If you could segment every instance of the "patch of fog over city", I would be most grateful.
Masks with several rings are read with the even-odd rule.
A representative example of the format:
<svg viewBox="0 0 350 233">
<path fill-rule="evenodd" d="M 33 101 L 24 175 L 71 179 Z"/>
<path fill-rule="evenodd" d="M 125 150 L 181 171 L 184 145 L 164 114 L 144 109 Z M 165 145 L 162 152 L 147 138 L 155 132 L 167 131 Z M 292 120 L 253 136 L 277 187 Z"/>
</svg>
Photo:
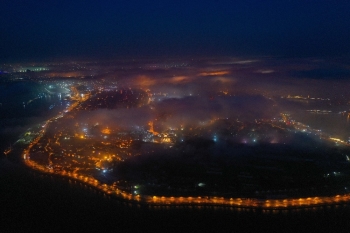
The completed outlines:
<svg viewBox="0 0 350 233">
<path fill-rule="evenodd" d="M 223 118 L 237 119 L 243 121 L 251 121 L 255 119 L 268 119 L 279 116 L 281 112 L 291 113 L 301 121 L 305 120 L 307 124 L 320 122 L 322 121 L 333 134 L 336 130 L 332 129 L 333 119 L 312 119 L 304 112 L 312 109 L 328 110 L 336 113 L 349 110 L 350 93 L 348 89 L 350 80 L 349 61 L 342 59 L 335 59 L 331 60 L 314 58 L 294 59 L 264 57 L 254 58 L 239 58 L 180 59 L 148 60 L 125 60 L 93 62 L 61 62 L 44 64 L 48 69 L 41 72 L 20 73 L 21 77 L 28 76 L 37 80 L 48 78 L 57 82 L 64 79 L 90 86 L 106 85 L 110 82 L 116 83 L 116 88 L 141 89 L 152 95 L 151 103 L 138 108 L 130 109 L 117 109 L 111 110 L 99 109 L 89 113 L 89 121 L 104 121 L 111 125 L 121 125 L 125 126 L 144 125 L 151 120 L 159 118 L 163 121 L 163 127 L 174 127 L 180 125 L 195 125 L 202 124 L 216 118 Z M 18 97 L 31 90 L 20 91 L 24 88 L 31 85 L 22 84 L 17 80 L 17 84 L 4 84 L 0 86 L 3 90 L 0 95 L 3 111 L 9 112 L 5 106 L 9 96 Z M 347 128 L 345 119 L 336 120 L 345 124 L 335 124 L 341 131 Z M 308 99 L 305 101 L 295 101 L 287 96 L 299 96 Z M 12 127 L 4 119 L 5 125 L 0 130 L 8 132 Z M 312 101 L 316 98 L 328 99 L 330 101 Z M 345 132 L 335 136 L 346 138 Z M 18 103 L 31 99 L 23 97 Z M 16 133 L 23 126 L 15 126 Z M 322 122 L 314 127 L 322 128 Z M 315 118 L 329 117 L 319 115 Z M 29 116 L 25 122 L 29 120 L 34 116 Z M 18 91 L 18 84 L 23 88 Z M 12 67 L 21 67 L 17 65 Z"/>
<path fill-rule="evenodd" d="M 149 121 L 160 117 L 166 127 L 174 127 L 180 125 L 197 125 L 218 118 L 232 118 L 244 121 L 252 121 L 256 119 L 270 119 L 274 117 L 278 117 L 281 112 L 298 113 L 312 109 L 330 110 L 336 113 L 349 110 L 348 104 L 350 97 L 348 91 L 350 72 L 346 61 L 331 61 L 320 59 L 289 59 L 267 58 L 249 59 L 227 58 L 225 59 L 206 59 L 181 62 L 177 61 L 149 62 L 131 62 L 126 64 L 108 65 L 108 72 L 97 74 L 96 78 L 107 80 L 117 80 L 118 88 L 140 88 L 149 92 L 152 96 L 152 102 L 148 105 L 133 109 L 97 110 L 89 113 L 89 120 L 94 121 L 104 121 L 111 125 L 144 125 Z M 310 101 L 295 101 L 291 98 L 287 100 L 288 96 L 300 96 Z M 327 101 L 313 101 L 317 98 L 327 99 Z"/>
</svg>

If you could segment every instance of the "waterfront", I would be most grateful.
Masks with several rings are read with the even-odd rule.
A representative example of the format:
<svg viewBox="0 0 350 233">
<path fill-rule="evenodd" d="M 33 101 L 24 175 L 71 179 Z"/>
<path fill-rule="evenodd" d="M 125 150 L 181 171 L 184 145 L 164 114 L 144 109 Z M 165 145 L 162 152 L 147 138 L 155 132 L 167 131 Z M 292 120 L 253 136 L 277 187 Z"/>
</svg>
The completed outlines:
<svg viewBox="0 0 350 233">
<path fill-rule="evenodd" d="M 5 78 L 0 81 L 0 137 L 0 150 L 2 151 L 14 144 L 21 134 L 24 134 L 28 128 L 42 122 L 51 117 L 56 115 L 65 108 L 66 104 L 68 103 L 64 93 L 61 93 L 62 90 L 54 90 L 52 83 L 45 83 L 45 84 L 23 80 L 24 81 L 12 82 L 7 83 Z M 51 93 L 47 88 L 51 87 Z"/>
<path fill-rule="evenodd" d="M 302 165 L 307 165 L 306 174 L 317 176 L 317 179 L 308 181 L 316 183 L 315 187 L 308 187 L 306 194 L 299 191 L 290 196 L 291 191 L 285 192 L 290 195 L 282 195 L 279 191 L 273 195 L 258 197 L 259 190 L 254 190 L 255 194 L 242 194 L 234 196 L 224 195 L 214 190 L 218 195 L 199 193 L 195 196 L 187 194 L 183 195 L 175 192 L 169 195 L 159 195 L 155 193 L 143 194 L 138 189 L 138 184 L 131 180 L 124 182 L 129 182 L 126 186 L 119 184 L 120 180 L 106 171 L 114 168 L 103 168 L 102 163 L 110 163 L 111 158 L 116 161 L 133 160 L 142 160 L 136 156 L 132 159 L 131 152 L 136 154 L 135 150 L 129 150 L 124 158 L 108 154 L 110 149 L 106 149 L 107 156 L 100 153 L 118 138 L 113 138 L 108 127 L 102 130 L 103 136 L 102 146 L 98 147 L 99 136 L 87 132 L 87 124 L 79 123 L 84 125 L 83 134 L 69 132 L 74 126 L 78 128 L 77 132 L 81 131 L 79 124 L 74 124 L 71 120 L 76 118 L 75 114 L 86 110 L 87 106 L 94 108 L 100 105 L 93 101 L 107 99 L 109 95 L 114 95 L 115 100 L 109 102 L 119 101 L 119 103 L 134 103 L 136 108 L 138 101 L 132 101 L 133 97 L 141 95 L 137 91 L 130 89 L 117 92 L 99 92 L 96 96 L 89 98 L 88 94 L 65 109 L 64 112 L 47 120 L 42 126 L 35 130 L 30 130 L 34 136 L 29 140 L 26 147 L 20 157 L 28 167 L 46 173 L 60 175 L 74 181 L 83 182 L 102 191 L 106 194 L 128 202 L 132 202 L 155 206 L 169 205 L 174 206 L 182 205 L 191 206 L 217 206 L 253 208 L 260 208 L 265 210 L 272 209 L 305 208 L 329 205 L 336 205 L 340 203 L 348 203 L 350 199 L 347 189 L 348 180 L 343 181 L 337 186 L 331 186 L 326 193 L 324 188 L 331 184 L 324 181 L 325 174 L 328 178 L 329 173 L 321 174 L 317 169 L 315 174 L 311 173 L 309 162 L 320 158 L 319 163 L 325 163 L 322 159 L 325 155 L 328 162 L 328 156 L 339 157 L 335 168 L 344 170 L 333 172 L 334 176 L 345 175 L 344 158 L 343 151 L 337 152 L 326 147 L 319 143 L 314 146 L 322 146 L 323 150 L 316 150 L 313 154 L 299 149 L 290 155 L 295 160 L 299 153 L 303 153 L 305 157 L 299 160 L 305 163 L 296 163 L 288 175 L 280 173 L 287 176 L 283 182 L 297 178 L 291 174 Z M 257 122 L 256 128 L 260 125 L 270 125 L 279 129 L 290 137 L 294 137 L 294 133 L 287 131 L 288 123 L 293 121 L 285 114 L 281 114 L 282 119 Z M 252 176 L 246 170 L 237 177 L 248 177 L 242 185 L 259 186 L 262 183 L 252 183 Z M 261 146 L 252 144 L 256 154 L 260 154 L 264 150 L 268 151 L 266 145 Z M 281 155 L 278 160 L 278 165 L 280 169 L 284 166 L 281 161 L 285 160 L 291 167 L 292 161 L 287 156 L 284 160 Z M 91 146 L 91 151 L 82 152 L 78 153 L 66 153 L 75 147 L 79 148 L 77 152 Z M 133 139 L 127 138 L 122 142 L 128 142 L 120 148 L 133 148 L 132 143 Z M 269 158 L 276 159 L 270 154 L 279 147 L 270 147 L 272 148 L 263 158 Z M 257 138 L 272 130 L 268 128 L 270 130 L 262 131 L 261 135 L 253 135 Z M 244 157 L 249 157 L 249 149 L 244 149 Z M 138 173 L 129 165 L 128 170 L 134 173 Z M 295 132 L 301 123 L 295 122 Z M 277 175 L 273 174 L 269 179 L 275 180 Z M 304 138 L 304 142 L 312 142 L 309 138 Z M 198 142 L 210 145 L 211 141 Z M 153 173 L 148 169 L 145 174 L 149 175 Z M 307 126 L 307 130 L 311 132 L 315 130 Z M 265 171 L 258 175 L 269 175 Z M 158 157 L 162 164 L 167 162 Z M 265 164 L 264 169 L 272 170 Z M 280 151 L 285 151 L 286 147 L 281 147 Z M 246 167 L 251 165 L 241 161 Z M 155 134 L 152 125 L 150 132 Z M 287 184 L 284 190 L 291 189 Z M 154 140 L 152 150 L 156 149 Z M 306 150 L 312 150 L 308 144 Z M 66 143 L 67 147 L 59 147 Z M 263 160 L 256 159 L 259 164 Z M 95 150 L 101 151 L 95 155 Z M 249 158 L 254 159 L 255 154 Z M 291 147 L 297 148 L 298 144 Z M 65 123 L 59 123 L 61 119 Z M 73 141 L 67 143 L 67 139 Z M 185 164 L 183 157 L 181 162 Z M 222 174 L 221 169 L 217 173 Z M 299 189 L 303 186 L 295 186 Z M 251 131 L 255 132 L 254 126 Z M 167 141 L 162 141 L 166 145 Z M 196 154 L 196 150 L 191 153 Z M 170 153 L 164 151 L 162 153 Z M 141 103 L 143 98 L 140 98 Z"/>
<path fill-rule="evenodd" d="M 198 208 L 192 207 L 149 207 L 129 204 L 112 199 L 84 185 L 70 183 L 60 178 L 24 169 L 15 165 L 5 165 L 1 159 L 0 181 L 1 197 L 1 228 L 5 232 L 31 231 L 35 230 L 55 232 L 64 231 L 97 231 L 122 229 L 126 231 L 139 231 L 200 232 L 233 232 L 269 231 L 274 232 L 302 232 L 309 231 L 332 232 L 336 231 L 341 232 L 349 226 L 348 217 L 350 213 L 349 207 L 345 205 L 333 206 L 326 206 L 321 208 L 295 209 L 288 211 L 253 211 L 252 209 L 238 208 L 202 207 Z"/>
<path fill-rule="evenodd" d="M 63 172 L 54 174 L 51 170 L 47 169 L 28 160 L 25 160 L 26 165 L 30 168 L 34 169 L 33 172 L 37 171 L 42 176 L 61 178 L 64 181 L 80 185 L 102 194 L 110 199 L 115 199 L 132 205 L 164 208 L 180 208 L 185 207 L 192 208 L 213 207 L 228 208 L 236 210 L 251 210 L 253 211 L 260 210 L 267 213 L 273 211 L 287 211 L 297 209 L 313 210 L 333 206 L 345 206 L 349 204 L 350 196 L 348 193 L 329 196 L 301 197 L 278 199 L 260 199 L 243 197 L 237 198 L 233 198 L 210 196 L 202 196 L 194 197 L 190 196 L 180 197 L 176 197 L 137 195 L 120 190 L 115 186 L 105 184 L 101 184 L 98 180 L 85 176 Z"/>
</svg>

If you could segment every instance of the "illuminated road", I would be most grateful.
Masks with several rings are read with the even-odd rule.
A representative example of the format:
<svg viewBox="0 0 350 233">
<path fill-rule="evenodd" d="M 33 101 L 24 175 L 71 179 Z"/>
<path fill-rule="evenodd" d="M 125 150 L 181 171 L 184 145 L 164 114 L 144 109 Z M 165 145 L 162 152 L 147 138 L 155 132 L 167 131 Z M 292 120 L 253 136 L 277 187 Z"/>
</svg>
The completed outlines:
<svg viewBox="0 0 350 233">
<path fill-rule="evenodd" d="M 317 206 L 341 204 L 350 202 L 350 194 L 337 195 L 333 196 L 319 197 L 295 198 L 279 199 L 266 199 L 244 198 L 231 198 L 215 196 L 185 196 L 181 197 L 167 196 L 136 195 L 122 190 L 117 187 L 113 187 L 112 185 L 102 184 L 96 179 L 86 176 L 63 171 L 56 174 L 85 183 L 98 189 L 108 195 L 111 195 L 129 202 L 136 202 L 149 205 L 173 205 L 175 206 L 180 205 L 203 206 L 212 205 L 219 206 L 242 207 L 252 208 L 273 209 L 303 208 Z M 36 170 L 46 173 L 53 173 L 53 170 L 40 165 L 28 159 L 25 160 L 27 165 Z"/>
<path fill-rule="evenodd" d="M 234 198 L 214 196 L 185 196 L 181 197 L 169 196 L 160 196 L 138 195 L 124 191 L 115 186 L 100 183 L 97 179 L 90 177 L 78 174 L 77 171 L 71 172 L 63 171 L 59 173 L 55 173 L 64 177 L 87 184 L 100 190 L 106 194 L 122 199 L 128 202 L 133 202 L 140 203 L 152 206 L 165 205 L 169 205 L 208 206 L 212 205 L 219 206 L 242 207 L 253 208 L 274 209 L 300 208 L 327 205 L 332 205 L 350 202 L 350 194 L 345 194 L 332 196 L 320 197 L 295 198 L 279 199 L 267 199 L 241 198 Z M 30 159 L 29 153 L 31 148 L 37 143 L 44 134 L 47 127 L 52 120 L 63 116 L 59 114 L 59 116 L 49 119 L 43 127 L 39 135 L 28 147 L 23 153 L 23 156 L 25 164 L 34 169 L 46 173 L 54 173 L 54 171 L 42 165 L 40 165 Z M 67 110 L 71 111 L 80 103 L 78 101 L 67 109 Z"/>
<path fill-rule="evenodd" d="M 23 160 L 24 158 L 25 163 L 31 167 L 38 169 L 45 172 L 46 170 L 46 168 L 44 166 L 37 164 L 33 161 L 30 160 L 30 153 L 29 153 L 32 147 L 38 143 L 45 133 L 48 126 L 52 121 L 62 117 L 64 116 L 64 113 L 60 113 L 59 115 L 51 118 L 46 121 L 45 124 L 42 125 L 42 129 L 39 131 L 39 135 L 35 138 L 23 152 L 22 155 Z M 87 96 L 79 101 L 75 102 L 64 110 L 65 113 L 67 113 L 71 111 L 77 107 L 80 103 L 88 99 L 88 96 Z M 54 171 L 50 170 L 48 171 L 52 172 Z M 50 160 L 50 155 L 49 157 L 49 162 Z"/>
</svg>

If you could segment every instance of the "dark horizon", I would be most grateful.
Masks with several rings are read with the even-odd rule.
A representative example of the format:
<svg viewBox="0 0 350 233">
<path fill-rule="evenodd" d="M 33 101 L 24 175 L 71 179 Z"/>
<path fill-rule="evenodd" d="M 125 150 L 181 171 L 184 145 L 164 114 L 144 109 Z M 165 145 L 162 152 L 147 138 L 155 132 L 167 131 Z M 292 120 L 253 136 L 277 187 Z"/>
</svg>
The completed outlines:
<svg viewBox="0 0 350 233">
<path fill-rule="evenodd" d="M 350 46 L 348 42 L 350 38 L 349 22 L 350 18 L 348 12 L 350 5 L 350 1 L 337 1 L 337 5 L 329 1 L 268 1 L 263 3 L 255 0 L 245 1 L 222 1 L 214 3 L 210 1 L 160 1 L 149 3 L 137 0 L 131 1 L 105 1 L 101 3 L 90 1 L 62 1 L 58 3 L 35 1 L 26 2 L 5 0 L 0 3 L 1 12 L 0 17 L 1 22 L 0 29 L 0 61 L 4 62 L 41 60 L 67 58 L 94 58 L 103 59 L 125 57 L 169 57 L 192 56 L 272 56 L 295 57 L 309 57 L 350 56 Z"/>
</svg>

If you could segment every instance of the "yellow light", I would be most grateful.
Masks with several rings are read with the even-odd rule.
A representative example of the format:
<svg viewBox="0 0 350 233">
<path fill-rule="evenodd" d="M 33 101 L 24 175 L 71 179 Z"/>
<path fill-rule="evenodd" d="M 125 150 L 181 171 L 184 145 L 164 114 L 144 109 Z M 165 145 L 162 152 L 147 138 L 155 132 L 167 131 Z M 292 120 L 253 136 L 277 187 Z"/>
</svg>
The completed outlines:
<svg viewBox="0 0 350 233">
<path fill-rule="evenodd" d="M 215 71 L 211 72 L 204 72 L 199 74 L 199 76 L 212 76 L 225 75 L 231 73 L 228 71 Z"/>
<path fill-rule="evenodd" d="M 108 128 L 103 129 L 101 132 L 104 134 L 111 134 L 111 130 L 107 127 Z"/>
</svg>

